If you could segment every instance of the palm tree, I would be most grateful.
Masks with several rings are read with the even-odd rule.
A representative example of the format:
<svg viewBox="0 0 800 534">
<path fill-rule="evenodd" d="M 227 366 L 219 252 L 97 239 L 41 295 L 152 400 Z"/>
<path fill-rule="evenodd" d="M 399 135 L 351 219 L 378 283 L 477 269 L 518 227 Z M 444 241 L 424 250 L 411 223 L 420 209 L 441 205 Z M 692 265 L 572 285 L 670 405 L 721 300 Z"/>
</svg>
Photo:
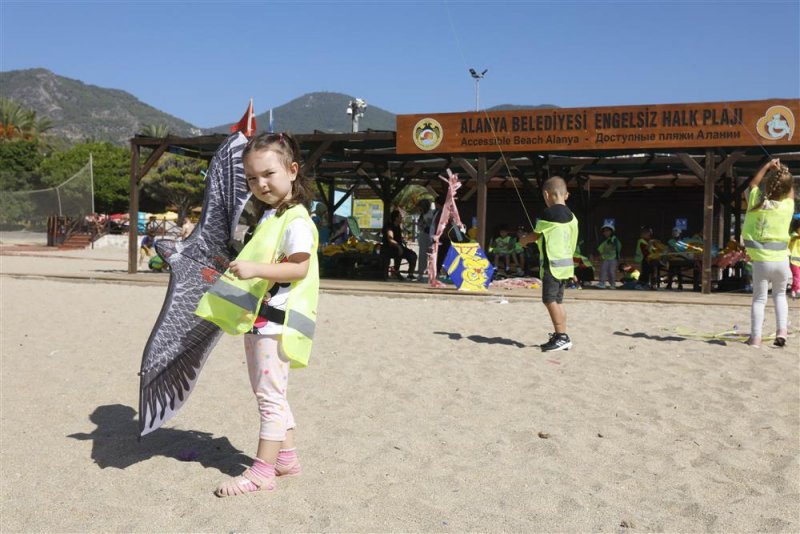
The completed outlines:
<svg viewBox="0 0 800 534">
<path fill-rule="evenodd" d="M 0 137 L 5 140 L 11 140 L 22 134 L 22 126 L 25 120 L 24 111 L 17 102 L 8 98 L 0 98 Z"/>
<path fill-rule="evenodd" d="M 393 205 L 400 208 L 407 213 L 415 213 L 418 202 L 424 198 L 431 200 L 435 198 L 425 187 L 415 184 L 411 184 L 404 187 L 398 194 L 393 201 Z"/>
<path fill-rule="evenodd" d="M 170 135 L 169 127 L 164 124 L 148 124 L 143 126 L 140 132 L 141 135 L 149 137 L 164 138 Z"/>
<path fill-rule="evenodd" d="M 44 132 L 53 128 L 53 123 L 46 117 L 37 118 L 37 112 L 32 109 L 24 109 L 14 100 L 7 98 L 0 98 L 0 138 L 6 140 L 12 140 L 18 138 L 29 140 L 37 139 Z"/>
</svg>

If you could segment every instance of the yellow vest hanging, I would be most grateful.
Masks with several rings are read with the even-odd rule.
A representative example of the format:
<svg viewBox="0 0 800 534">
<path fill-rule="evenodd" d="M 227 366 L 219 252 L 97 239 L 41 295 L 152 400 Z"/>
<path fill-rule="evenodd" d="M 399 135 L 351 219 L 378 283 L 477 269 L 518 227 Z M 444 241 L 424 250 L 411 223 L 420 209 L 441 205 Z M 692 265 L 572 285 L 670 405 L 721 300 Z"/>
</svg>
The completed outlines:
<svg viewBox="0 0 800 534">
<path fill-rule="evenodd" d="M 577 217 L 573 214 L 572 220 L 567 223 L 558 223 L 542 220 L 537 221 L 534 231 L 543 236 L 547 255 L 549 269 L 554 278 L 560 280 L 570 279 L 574 274 L 573 253 L 576 249 L 578 238 L 578 224 Z M 541 237 L 537 242 L 540 258 L 543 258 L 542 241 Z M 540 277 L 544 276 L 544 265 L 540 265 Z"/>
<path fill-rule="evenodd" d="M 291 367 L 307 367 L 311 351 L 316 321 L 319 286 L 318 260 L 317 256 L 318 236 L 316 228 L 305 207 L 297 205 L 287 210 L 280 217 L 274 216 L 259 224 L 251 239 L 238 255 L 237 260 L 265 263 L 275 263 L 277 250 L 287 225 L 297 218 L 304 219 L 312 230 L 314 238 L 314 246 L 310 255 L 308 272 L 304 278 L 291 283 L 286 309 L 280 346 L 291 361 Z M 273 282 L 259 278 L 242 280 L 227 270 L 202 297 L 195 312 L 199 316 L 215 324 L 228 334 L 237 335 L 249 332 L 253 326 L 263 299 Z"/>
<path fill-rule="evenodd" d="M 767 207 L 759 207 L 761 196 L 757 188 L 752 188 L 748 198 L 748 209 L 742 229 L 742 237 L 749 257 L 755 261 L 784 261 L 789 256 L 788 247 L 789 236 L 788 232 L 794 210 L 794 199 L 790 197 L 780 201 L 769 201 Z"/>
</svg>

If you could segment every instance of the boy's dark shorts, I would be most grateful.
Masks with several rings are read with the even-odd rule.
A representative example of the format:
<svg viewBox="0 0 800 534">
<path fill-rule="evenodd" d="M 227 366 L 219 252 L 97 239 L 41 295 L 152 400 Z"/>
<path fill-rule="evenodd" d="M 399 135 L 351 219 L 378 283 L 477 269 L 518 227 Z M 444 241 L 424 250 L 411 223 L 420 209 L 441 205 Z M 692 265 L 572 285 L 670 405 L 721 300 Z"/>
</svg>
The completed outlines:
<svg viewBox="0 0 800 534">
<path fill-rule="evenodd" d="M 543 280 L 542 303 L 546 304 L 554 302 L 561 304 L 563 300 L 564 290 L 569 280 L 559 280 L 554 277 L 548 269 L 544 269 Z"/>
</svg>

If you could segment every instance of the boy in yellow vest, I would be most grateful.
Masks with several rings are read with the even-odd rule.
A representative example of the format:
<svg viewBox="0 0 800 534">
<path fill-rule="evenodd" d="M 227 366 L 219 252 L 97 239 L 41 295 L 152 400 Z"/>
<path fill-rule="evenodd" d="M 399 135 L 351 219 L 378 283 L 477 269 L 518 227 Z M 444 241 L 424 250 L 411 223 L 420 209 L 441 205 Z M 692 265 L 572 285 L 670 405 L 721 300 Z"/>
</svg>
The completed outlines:
<svg viewBox="0 0 800 534">
<path fill-rule="evenodd" d="M 566 313 L 563 303 L 564 288 L 574 275 L 573 255 L 578 239 L 578 220 L 565 204 L 569 196 L 565 182 L 561 177 L 555 176 L 546 180 L 542 188 L 546 208 L 537 222 L 533 236 L 539 249 L 540 265 L 540 274 L 543 284 L 542 300 L 550 316 L 555 332 L 551 334 L 548 342 L 539 346 L 543 352 L 567 350 L 573 345 L 566 331 Z"/>
</svg>

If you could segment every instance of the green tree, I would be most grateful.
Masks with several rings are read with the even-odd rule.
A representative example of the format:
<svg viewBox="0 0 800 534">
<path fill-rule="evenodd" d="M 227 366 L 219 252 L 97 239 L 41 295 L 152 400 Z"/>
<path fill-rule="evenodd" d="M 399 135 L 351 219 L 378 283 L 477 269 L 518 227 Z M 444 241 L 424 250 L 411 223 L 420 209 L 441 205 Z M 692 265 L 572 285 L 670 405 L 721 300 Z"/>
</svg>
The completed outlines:
<svg viewBox="0 0 800 534">
<path fill-rule="evenodd" d="M 39 170 L 40 165 L 44 158 L 39 141 L 35 140 L 28 141 L 23 140 L 11 143 L 0 143 L 0 190 L 7 191 L 15 191 L 37 189 L 43 187 L 40 179 Z"/>
<path fill-rule="evenodd" d="M 126 212 L 129 204 L 129 193 L 130 153 L 129 149 L 116 146 L 108 142 L 78 143 L 66 151 L 54 153 L 43 161 L 40 166 L 43 182 L 49 187 L 57 186 L 71 177 L 88 163 L 90 153 L 93 159 L 93 171 L 95 210 L 101 213 Z"/>
<path fill-rule="evenodd" d="M 205 179 L 203 173 L 207 167 L 206 161 L 174 155 L 164 155 L 160 160 L 156 168 L 151 170 L 145 177 L 143 181 L 143 190 L 145 194 L 167 206 L 174 206 L 178 214 L 178 224 L 182 225 L 191 209 L 202 204 L 205 185 Z"/>
</svg>

